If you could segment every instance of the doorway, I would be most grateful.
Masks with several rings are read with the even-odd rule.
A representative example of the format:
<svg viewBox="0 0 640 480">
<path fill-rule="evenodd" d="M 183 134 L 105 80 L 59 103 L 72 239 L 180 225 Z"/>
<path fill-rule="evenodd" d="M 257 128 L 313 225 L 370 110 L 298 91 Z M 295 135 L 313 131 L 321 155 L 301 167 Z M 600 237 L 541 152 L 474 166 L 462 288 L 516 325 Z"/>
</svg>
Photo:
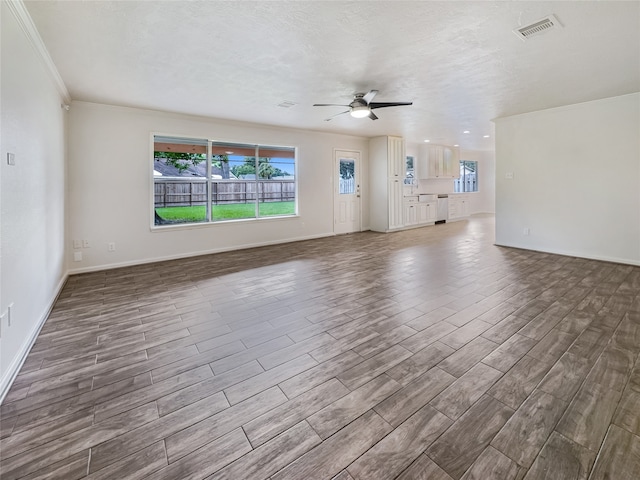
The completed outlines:
<svg viewBox="0 0 640 480">
<path fill-rule="evenodd" d="M 341 234 L 356 232 L 361 231 L 361 221 L 360 156 L 359 152 L 340 150 L 335 150 L 334 197 L 334 233 Z"/>
</svg>

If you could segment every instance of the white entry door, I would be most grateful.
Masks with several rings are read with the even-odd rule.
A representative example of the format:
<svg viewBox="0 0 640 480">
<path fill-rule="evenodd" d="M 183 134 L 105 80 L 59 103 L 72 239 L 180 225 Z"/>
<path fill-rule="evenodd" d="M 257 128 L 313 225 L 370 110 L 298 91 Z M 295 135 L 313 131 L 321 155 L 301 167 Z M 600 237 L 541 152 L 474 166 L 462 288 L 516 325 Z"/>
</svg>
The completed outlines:
<svg viewBox="0 0 640 480">
<path fill-rule="evenodd" d="M 361 231 L 360 164 L 360 152 L 336 150 L 335 155 L 334 208 L 334 233 L 341 234 Z"/>
</svg>

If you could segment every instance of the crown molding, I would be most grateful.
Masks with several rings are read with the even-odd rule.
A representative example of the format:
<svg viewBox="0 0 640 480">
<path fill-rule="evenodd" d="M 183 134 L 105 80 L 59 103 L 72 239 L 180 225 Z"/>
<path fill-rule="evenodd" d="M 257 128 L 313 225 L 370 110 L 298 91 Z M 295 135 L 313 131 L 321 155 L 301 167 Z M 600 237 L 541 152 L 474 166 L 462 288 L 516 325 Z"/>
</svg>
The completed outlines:
<svg viewBox="0 0 640 480">
<path fill-rule="evenodd" d="M 14 16 L 25 35 L 43 62 L 53 81 L 60 95 L 67 104 L 71 102 L 71 98 L 67 88 L 54 63 L 39 33 L 22 0 L 10 0 L 8 1 L 3 1 L 8 7 Z"/>
</svg>

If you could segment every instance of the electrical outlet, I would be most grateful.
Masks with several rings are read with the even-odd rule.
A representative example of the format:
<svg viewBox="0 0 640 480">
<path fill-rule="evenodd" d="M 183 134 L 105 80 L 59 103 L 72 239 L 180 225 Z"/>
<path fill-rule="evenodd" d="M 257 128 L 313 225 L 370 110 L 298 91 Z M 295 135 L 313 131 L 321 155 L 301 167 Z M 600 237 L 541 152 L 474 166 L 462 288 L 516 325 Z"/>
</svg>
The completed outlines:
<svg viewBox="0 0 640 480">
<path fill-rule="evenodd" d="M 530 229 L 527 227 L 526 226 L 523 230 L 523 235 L 528 236 L 530 235 Z"/>
<path fill-rule="evenodd" d="M 82 248 L 82 241 L 78 239 L 74 239 L 76 240 L 73 240 L 73 248 L 77 249 Z"/>
<path fill-rule="evenodd" d="M 82 247 L 85 248 L 90 248 L 90 245 L 89 240 L 82 240 Z"/>
<path fill-rule="evenodd" d="M 508 172 L 505 174 L 505 178 L 508 179 L 513 179 L 514 177 L 514 173 L 512 172 Z"/>
<path fill-rule="evenodd" d="M 74 261 L 77 262 L 82 261 L 82 252 L 80 251 L 76 251 L 78 252 L 74 252 Z"/>
<path fill-rule="evenodd" d="M 114 252 L 116 249 L 115 243 L 114 242 L 110 242 L 109 244 L 108 242 L 108 251 L 110 252 Z"/>
</svg>

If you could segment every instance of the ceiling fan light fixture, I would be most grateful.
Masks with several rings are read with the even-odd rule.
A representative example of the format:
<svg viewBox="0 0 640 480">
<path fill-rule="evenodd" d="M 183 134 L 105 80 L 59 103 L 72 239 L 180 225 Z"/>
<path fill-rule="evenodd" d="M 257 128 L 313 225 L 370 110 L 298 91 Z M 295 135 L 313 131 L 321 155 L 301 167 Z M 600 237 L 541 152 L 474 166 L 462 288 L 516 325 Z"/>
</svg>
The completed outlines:
<svg viewBox="0 0 640 480">
<path fill-rule="evenodd" d="M 378 118 L 373 111 L 375 109 L 389 107 L 403 106 L 412 105 L 412 102 L 373 102 L 372 100 L 378 92 L 377 90 L 371 90 L 367 93 L 356 93 L 352 102 L 347 105 L 339 104 L 313 104 L 313 106 L 334 106 L 347 107 L 348 109 L 325 119 L 325 121 L 329 121 L 334 117 L 348 113 L 355 118 L 363 118 L 368 117 L 372 120 L 377 120 Z"/>
<path fill-rule="evenodd" d="M 371 111 L 368 105 L 363 105 L 359 106 L 353 106 L 350 112 L 350 115 L 355 118 L 364 118 L 370 115 Z"/>
</svg>

